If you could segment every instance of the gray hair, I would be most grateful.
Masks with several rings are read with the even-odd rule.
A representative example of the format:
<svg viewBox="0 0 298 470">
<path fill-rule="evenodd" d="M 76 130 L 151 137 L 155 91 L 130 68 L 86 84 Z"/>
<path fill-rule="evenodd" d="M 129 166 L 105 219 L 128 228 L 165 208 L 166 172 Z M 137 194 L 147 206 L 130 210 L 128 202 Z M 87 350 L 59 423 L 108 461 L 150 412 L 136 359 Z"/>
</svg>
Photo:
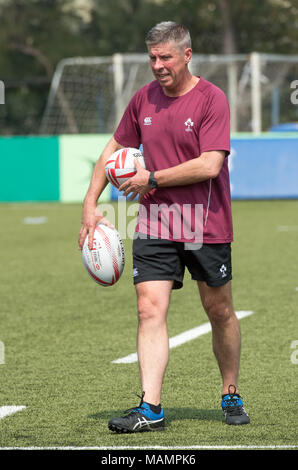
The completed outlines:
<svg viewBox="0 0 298 470">
<path fill-rule="evenodd" d="M 145 39 L 146 45 L 149 46 L 163 43 L 167 43 L 171 41 L 175 43 L 178 48 L 186 48 L 191 47 L 191 39 L 190 34 L 188 30 L 184 25 L 180 24 L 170 21 L 165 21 L 157 24 L 149 31 Z"/>
</svg>

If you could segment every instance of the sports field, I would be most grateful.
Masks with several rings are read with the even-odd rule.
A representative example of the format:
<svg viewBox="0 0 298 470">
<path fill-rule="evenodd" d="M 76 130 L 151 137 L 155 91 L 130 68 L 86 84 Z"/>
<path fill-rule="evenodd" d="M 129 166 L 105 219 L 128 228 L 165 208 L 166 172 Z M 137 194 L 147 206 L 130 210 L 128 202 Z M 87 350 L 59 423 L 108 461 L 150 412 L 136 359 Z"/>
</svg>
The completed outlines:
<svg viewBox="0 0 298 470">
<path fill-rule="evenodd" d="M 157 446 L 185 448 L 227 446 L 279 448 L 285 446 L 297 446 L 298 296 L 298 201 L 233 201 L 235 241 L 233 245 L 233 286 L 235 311 L 254 312 L 240 320 L 242 335 L 242 357 L 239 387 L 252 424 L 239 427 L 230 427 L 223 423 L 220 405 L 221 378 L 211 349 L 211 333 L 208 332 L 171 350 L 170 361 L 165 379 L 162 403 L 166 414 L 166 430 L 162 433 L 143 433 L 132 435 L 114 435 L 107 428 L 108 419 L 139 403 L 140 388 L 137 363 L 116 363 L 112 362 L 136 351 L 136 303 L 132 281 L 131 240 L 126 240 L 126 266 L 121 279 L 114 287 L 99 287 L 85 272 L 77 246 L 77 237 L 80 226 L 81 205 L 39 204 L 21 204 L 1 205 L 0 337 L 1 345 L 0 378 L 0 447 L 153 447 Z M 173 337 L 207 322 L 194 282 L 186 275 L 183 290 L 173 292 L 168 319 L 169 336 Z M 24 407 L 9 415 L 9 406 Z"/>
</svg>

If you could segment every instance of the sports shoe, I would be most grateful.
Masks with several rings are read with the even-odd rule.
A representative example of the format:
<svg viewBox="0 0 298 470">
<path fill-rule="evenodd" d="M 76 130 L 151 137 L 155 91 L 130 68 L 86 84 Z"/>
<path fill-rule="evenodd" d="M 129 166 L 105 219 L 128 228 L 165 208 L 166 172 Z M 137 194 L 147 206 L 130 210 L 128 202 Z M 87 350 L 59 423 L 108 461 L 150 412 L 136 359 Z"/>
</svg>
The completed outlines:
<svg viewBox="0 0 298 470">
<path fill-rule="evenodd" d="M 250 420 L 247 414 L 244 409 L 242 400 L 239 394 L 236 394 L 236 387 L 233 385 L 229 385 L 228 392 L 230 392 L 226 395 L 223 395 L 221 404 L 222 408 L 225 418 L 226 423 L 230 425 L 236 425 L 249 424 Z M 229 388 L 234 387 L 234 392 L 231 392 Z"/>
<path fill-rule="evenodd" d="M 160 431 L 164 430 L 164 424 L 165 422 L 163 409 L 161 407 L 159 413 L 155 413 L 151 408 L 149 404 L 143 401 L 143 399 L 145 392 L 143 392 L 141 397 L 141 401 L 138 407 L 137 407 L 124 411 L 128 414 L 120 418 L 113 418 L 109 421 L 108 426 L 110 430 L 119 433 L 129 433 L 149 431 Z"/>
</svg>

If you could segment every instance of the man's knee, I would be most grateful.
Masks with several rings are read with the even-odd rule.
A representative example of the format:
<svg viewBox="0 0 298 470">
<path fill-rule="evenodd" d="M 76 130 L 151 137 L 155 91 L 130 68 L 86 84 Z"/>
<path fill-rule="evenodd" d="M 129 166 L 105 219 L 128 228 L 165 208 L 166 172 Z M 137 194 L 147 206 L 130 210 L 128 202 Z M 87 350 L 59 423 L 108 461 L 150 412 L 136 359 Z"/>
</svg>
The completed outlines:
<svg viewBox="0 0 298 470">
<path fill-rule="evenodd" d="M 150 320 L 164 321 L 166 317 L 169 304 L 171 289 L 171 282 L 158 282 L 146 282 L 138 284 L 136 288 L 137 292 L 138 314 L 139 320 L 140 322 Z"/>
<path fill-rule="evenodd" d="M 229 299 L 224 297 L 221 299 L 211 296 L 209 296 L 202 301 L 204 309 L 207 315 L 212 323 L 224 323 L 230 320 L 235 314 L 232 304 Z"/>
<path fill-rule="evenodd" d="M 158 314 L 158 306 L 156 302 L 155 303 L 154 298 L 153 298 L 147 295 L 140 295 L 138 299 L 138 317 L 140 322 L 141 322 L 154 319 Z"/>
<path fill-rule="evenodd" d="M 220 287 L 209 287 L 204 283 L 200 283 L 199 286 L 202 304 L 205 311 L 211 322 L 216 323 L 223 323 L 229 321 L 235 314 L 233 306 L 232 296 L 231 283 L 229 283 Z"/>
</svg>

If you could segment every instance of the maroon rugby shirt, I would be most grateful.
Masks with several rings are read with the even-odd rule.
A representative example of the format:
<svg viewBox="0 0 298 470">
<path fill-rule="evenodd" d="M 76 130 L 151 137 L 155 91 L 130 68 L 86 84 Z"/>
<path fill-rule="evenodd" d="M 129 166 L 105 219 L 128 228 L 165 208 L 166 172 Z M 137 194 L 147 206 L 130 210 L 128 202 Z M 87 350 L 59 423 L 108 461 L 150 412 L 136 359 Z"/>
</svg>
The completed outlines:
<svg viewBox="0 0 298 470">
<path fill-rule="evenodd" d="M 114 134 L 115 140 L 125 147 L 139 148 L 142 143 L 146 167 L 149 171 L 160 170 L 171 167 L 200 156 L 204 151 L 223 150 L 228 158 L 230 148 L 230 113 L 227 99 L 222 90 L 201 77 L 196 86 L 187 93 L 178 97 L 167 97 L 158 82 L 154 81 L 141 88 L 132 98 Z M 225 243 L 233 241 L 233 232 L 228 159 L 226 157 L 223 166 L 218 176 L 214 179 L 189 185 L 158 188 L 147 193 L 143 198 L 138 217 L 137 231 L 162 238 L 184 242 L 198 241 L 198 238 L 190 240 L 190 234 L 196 232 L 197 228 L 195 221 L 198 216 L 197 205 L 202 208 L 203 243 Z M 170 212 L 169 231 L 163 230 L 154 223 L 149 209 L 159 207 L 164 203 L 170 208 L 176 207 L 174 211 Z M 185 217 L 189 218 L 189 205 L 191 205 L 191 220 L 185 224 Z M 176 209 L 181 207 L 181 219 Z"/>
</svg>

